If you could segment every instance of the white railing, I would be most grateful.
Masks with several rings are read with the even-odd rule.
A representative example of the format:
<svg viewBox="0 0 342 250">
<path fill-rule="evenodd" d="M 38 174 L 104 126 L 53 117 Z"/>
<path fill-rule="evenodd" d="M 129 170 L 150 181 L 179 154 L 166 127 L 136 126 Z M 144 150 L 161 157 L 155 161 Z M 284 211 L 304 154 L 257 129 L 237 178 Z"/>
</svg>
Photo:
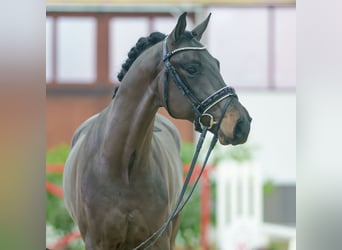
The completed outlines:
<svg viewBox="0 0 342 250">
<path fill-rule="evenodd" d="M 289 250 L 295 250 L 296 236 L 296 232 L 295 228 L 263 223 L 263 198 L 262 194 L 263 190 L 263 186 L 260 166 L 256 164 L 239 164 L 232 162 L 222 162 L 217 167 L 215 173 L 217 185 L 217 238 L 218 250 L 251 250 L 266 245 L 269 240 L 276 237 L 285 239 L 289 241 Z"/>
</svg>

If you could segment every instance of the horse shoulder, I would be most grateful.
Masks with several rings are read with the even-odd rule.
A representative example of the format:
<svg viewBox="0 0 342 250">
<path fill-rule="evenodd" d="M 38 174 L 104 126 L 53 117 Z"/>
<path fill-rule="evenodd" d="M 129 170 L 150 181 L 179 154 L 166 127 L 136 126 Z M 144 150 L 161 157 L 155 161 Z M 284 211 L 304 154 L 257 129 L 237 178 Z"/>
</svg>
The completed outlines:
<svg viewBox="0 0 342 250">
<path fill-rule="evenodd" d="M 100 114 L 101 113 L 97 113 L 89 118 L 80 125 L 76 130 L 73 135 L 71 142 L 71 147 L 75 147 L 74 146 L 81 135 L 82 135 L 86 134 L 89 129 L 93 124 L 96 120 L 96 119 Z"/>
<path fill-rule="evenodd" d="M 71 216 L 76 222 L 78 217 L 79 217 L 76 213 L 80 211 L 79 208 L 81 205 L 81 201 L 78 197 L 82 178 L 84 173 L 84 164 L 79 164 L 82 157 L 82 150 L 84 150 L 85 141 L 87 140 L 87 133 L 96 122 L 101 113 L 97 113 L 89 118 L 80 125 L 76 130 L 72 138 L 71 143 L 71 149 L 68 156 L 67 160 L 65 164 L 63 176 L 63 183 L 64 199 L 65 205 Z"/>
</svg>

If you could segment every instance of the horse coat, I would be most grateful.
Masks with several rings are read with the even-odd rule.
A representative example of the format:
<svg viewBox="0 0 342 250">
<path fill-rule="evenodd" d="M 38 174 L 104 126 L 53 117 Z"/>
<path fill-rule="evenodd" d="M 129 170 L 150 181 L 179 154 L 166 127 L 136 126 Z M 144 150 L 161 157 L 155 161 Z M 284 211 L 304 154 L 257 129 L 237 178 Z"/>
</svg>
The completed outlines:
<svg viewBox="0 0 342 250">
<path fill-rule="evenodd" d="M 160 200 L 168 213 L 174 208 L 178 194 L 179 194 L 182 182 L 182 163 L 180 159 L 180 136 L 176 128 L 171 122 L 161 115 L 157 114 L 154 121 L 151 150 L 149 155 L 150 163 L 159 173 L 151 173 L 150 179 L 154 179 L 161 175 L 166 183 L 160 183 L 156 186 L 151 185 L 151 188 L 158 188 Z M 72 139 L 72 146 L 71 151 L 65 166 L 63 184 L 65 205 L 71 216 L 76 223 L 80 223 L 78 211 L 82 210 L 84 202 L 80 196 L 81 192 L 77 192 L 76 190 L 82 189 L 82 184 L 87 177 L 83 168 L 87 165 L 78 164 L 82 148 L 82 144 L 87 142 L 87 135 L 91 130 L 92 124 L 95 123 L 100 114 L 96 114 L 83 123 L 76 131 Z M 142 193 L 142 199 L 150 195 L 148 191 Z M 128 227 L 129 219 L 125 222 L 123 227 Z"/>
</svg>

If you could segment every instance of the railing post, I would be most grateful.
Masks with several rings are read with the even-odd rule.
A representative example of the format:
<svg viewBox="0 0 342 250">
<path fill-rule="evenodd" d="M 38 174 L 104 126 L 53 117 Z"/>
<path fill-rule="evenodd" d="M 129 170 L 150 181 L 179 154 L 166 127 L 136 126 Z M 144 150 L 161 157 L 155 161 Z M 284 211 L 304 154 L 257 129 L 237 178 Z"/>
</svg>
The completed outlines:
<svg viewBox="0 0 342 250">
<path fill-rule="evenodd" d="M 204 170 L 203 174 L 201 178 L 201 208 L 201 224 L 200 228 L 201 232 L 201 242 L 202 250 L 209 250 L 209 236 L 210 216 L 210 182 L 208 173 L 210 169 L 209 165 L 208 168 Z"/>
</svg>

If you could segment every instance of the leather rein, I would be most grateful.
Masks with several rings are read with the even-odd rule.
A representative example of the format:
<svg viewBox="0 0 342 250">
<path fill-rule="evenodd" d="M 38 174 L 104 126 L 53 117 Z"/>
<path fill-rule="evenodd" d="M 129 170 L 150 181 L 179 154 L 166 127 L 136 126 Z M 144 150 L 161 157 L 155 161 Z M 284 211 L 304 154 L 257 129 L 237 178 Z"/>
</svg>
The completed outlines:
<svg viewBox="0 0 342 250">
<path fill-rule="evenodd" d="M 166 74 L 169 73 L 172 78 L 174 83 L 190 103 L 195 113 L 195 118 L 194 122 L 195 126 L 195 130 L 201 132 L 192 161 L 181 191 L 179 195 L 174 209 L 169 217 L 160 228 L 144 241 L 132 250 L 137 250 L 144 246 L 144 249 L 148 249 L 155 244 L 158 239 L 160 238 L 174 218 L 179 214 L 189 200 L 198 183 L 201 176 L 204 170 L 210 155 L 218 139 L 218 130 L 223 119 L 225 113 L 231 101 L 231 98 L 226 102 L 221 116 L 219 120 L 215 121 L 214 116 L 208 112 L 213 107 L 229 97 L 234 97 L 237 98 L 234 88 L 226 86 L 216 91 L 202 101 L 197 98 L 186 83 L 180 76 L 174 66 L 170 63 L 170 58 L 177 53 L 185 51 L 196 51 L 205 50 L 207 47 L 187 47 L 179 48 L 169 52 L 167 46 L 167 36 L 163 42 L 163 59 L 166 69 Z M 186 191 L 188 186 L 206 135 L 208 130 L 213 128 L 214 125 L 217 125 L 216 129 L 212 133 L 214 134 L 200 171 L 187 197 L 183 200 Z M 166 81 L 164 85 L 164 102 L 168 112 L 172 117 L 172 114 L 169 109 L 168 101 L 168 81 Z M 209 118 L 209 122 L 203 122 L 203 118 L 207 118 Z"/>
</svg>

